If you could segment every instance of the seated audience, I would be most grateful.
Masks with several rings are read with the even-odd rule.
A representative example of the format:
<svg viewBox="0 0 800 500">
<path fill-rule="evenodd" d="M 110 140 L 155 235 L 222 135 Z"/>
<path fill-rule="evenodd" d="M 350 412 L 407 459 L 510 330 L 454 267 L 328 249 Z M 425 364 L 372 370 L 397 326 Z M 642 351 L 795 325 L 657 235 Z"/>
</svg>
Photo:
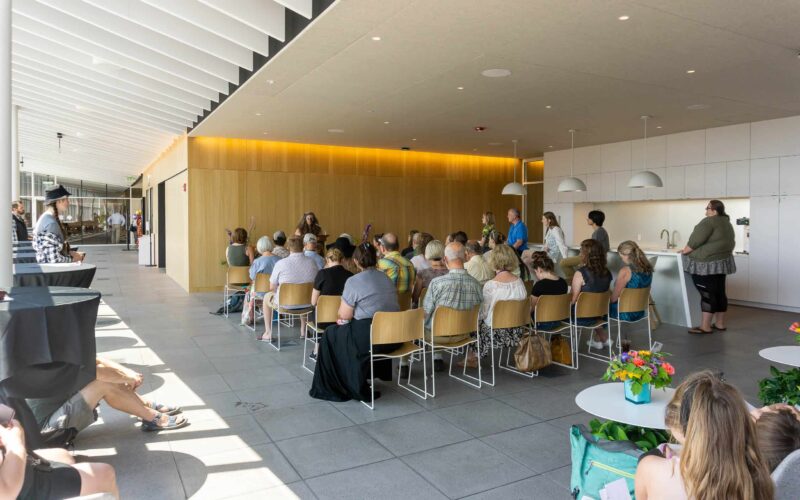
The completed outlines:
<svg viewBox="0 0 800 500">
<path fill-rule="evenodd" d="M 635 477 L 635 495 L 637 500 L 678 499 L 709 500 L 772 500 L 774 487 L 768 467 L 759 449 L 755 423 L 748 413 L 746 404 L 740 392 L 709 371 L 703 371 L 689 375 L 676 390 L 665 412 L 665 422 L 673 437 L 682 446 L 679 451 L 667 446 L 659 447 L 664 457 L 654 454 L 645 456 L 640 460 Z"/>
<path fill-rule="evenodd" d="M 581 242 L 580 256 L 582 265 L 574 275 L 571 286 L 573 308 L 581 292 L 605 292 L 609 290 L 612 276 L 607 266 L 606 253 L 600 243 L 591 239 L 586 239 Z M 599 349 L 613 344 L 604 330 L 598 329 L 595 334 L 599 340 L 589 339 L 587 343 L 590 347 Z M 578 325 L 590 325 L 598 318 L 584 318 L 578 321 Z"/>
<path fill-rule="evenodd" d="M 414 254 L 414 236 L 420 232 L 416 229 L 412 229 L 409 233 L 407 242 L 408 246 L 401 251 L 401 255 L 407 259 L 411 259 Z"/>
<path fill-rule="evenodd" d="M 326 256 L 326 266 L 318 272 L 314 281 L 314 287 L 312 293 L 312 305 L 316 305 L 320 295 L 342 295 L 346 281 L 354 274 L 343 267 L 342 262 L 345 259 L 343 253 L 337 248 L 332 248 L 327 251 Z"/>
<path fill-rule="evenodd" d="M 489 250 L 483 253 L 484 259 L 488 262 L 494 249 L 499 245 L 506 243 L 506 238 L 504 234 L 495 230 L 490 232 L 488 236 L 488 246 Z"/>
<path fill-rule="evenodd" d="M 492 268 L 496 273 L 495 277 L 483 286 L 483 301 L 480 313 L 480 343 L 478 356 L 482 358 L 491 353 L 492 347 L 491 329 L 494 307 L 497 302 L 503 300 L 522 300 L 527 298 L 527 291 L 522 280 L 513 275 L 513 271 L 518 268 L 518 258 L 514 249 L 507 245 L 498 245 L 493 251 L 489 263 Z M 521 337 L 527 332 L 527 328 L 518 328 L 494 329 L 494 347 L 508 347 L 517 346 Z M 467 363 L 469 367 L 477 367 L 479 360 L 472 353 Z"/>
<path fill-rule="evenodd" d="M 468 273 L 482 285 L 493 278 L 495 274 L 489 266 L 482 254 L 482 247 L 479 241 L 471 240 L 465 245 L 466 261 L 464 267 Z"/>
<path fill-rule="evenodd" d="M 248 245 L 248 232 L 243 228 L 239 227 L 234 230 L 231 237 L 231 242 L 226 251 L 226 259 L 229 267 L 240 266 L 250 266 L 254 258 L 253 248 Z"/>
<path fill-rule="evenodd" d="M 313 234 L 307 233 L 303 236 L 304 250 L 304 255 L 312 259 L 317 265 L 318 269 L 322 269 L 325 265 L 325 260 L 317 251 L 317 237 Z"/>
<path fill-rule="evenodd" d="M 415 244 L 415 255 L 410 260 L 416 271 L 419 272 L 430 267 L 430 263 L 425 258 L 425 249 L 430 242 L 434 240 L 433 236 L 428 233 L 421 233 L 417 235 L 417 241 Z"/>
<path fill-rule="evenodd" d="M 353 254 L 355 247 L 347 234 L 343 234 L 332 244 L 327 247 L 330 249 L 334 248 L 340 250 L 343 256 L 340 264 L 352 274 L 357 274 L 358 269 L 353 259 Z"/>
<path fill-rule="evenodd" d="M 587 216 L 587 223 L 593 230 L 591 238 L 599 242 L 607 253 L 610 249 L 609 236 L 606 230 L 602 227 L 605 220 L 605 214 L 599 210 L 591 210 Z M 559 263 L 559 265 L 567 280 L 571 281 L 576 271 L 576 266 L 580 265 L 580 256 L 569 257 L 565 254 Z"/>
<path fill-rule="evenodd" d="M 348 279 L 343 290 L 338 323 L 327 328 L 320 343 L 312 387 L 308 394 L 312 397 L 332 401 L 346 401 L 352 399 L 368 401 L 372 398 L 367 381 L 370 373 L 369 362 L 370 348 L 375 354 L 393 352 L 400 344 L 371 346 L 370 333 L 372 319 L 377 312 L 399 312 L 396 287 L 386 274 L 376 269 L 378 260 L 375 248 L 370 243 L 363 243 L 356 248 L 354 257 L 361 272 Z M 392 380 L 391 360 L 381 360 L 374 363 L 374 376 L 383 380 Z M 375 398 L 381 394 L 376 391 Z"/>
<path fill-rule="evenodd" d="M 380 239 L 380 247 L 383 257 L 377 262 L 377 269 L 385 273 L 396 287 L 398 293 L 411 292 L 415 283 L 416 275 L 416 271 L 413 265 L 406 259 L 399 254 L 397 237 L 392 233 L 385 233 Z"/>
<path fill-rule="evenodd" d="M 781 403 L 750 411 L 755 419 L 758 438 L 758 446 L 768 467 L 771 472 L 790 454 L 800 448 L 800 411 L 791 405 Z M 800 490 L 797 495 L 800 497 Z"/>
<path fill-rule="evenodd" d="M 12 420 L 4 425 L 0 425 L 0 487 L 0 498 L 26 500 L 52 500 L 105 493 L 120 498 L 113 466 L 104 463 L 88 462 L 76 463 L 70 453 L 63 449 L 38 450 L 34 453 L 27 453 L 24 430 L 18 420 Z"/>
<path fill-rule="evenodd" d="M 448 273 L 448 269 L 443 261 L 444 255 L 444 247 L 439 240 L 434 240 L 426 246 L 425 255 L 426 259 L 432 266 L 417 273 L 412 296 L 412 302 L 417 305 L 422 290 L 428 286 L 432 279 L 436 277 L 441 276 Z"/>
<path fill-rule="evenodd" d="M 566 281 L 555 273 L 555 264 L 545 251 L 537 251 L 532 253 L 532 264 L 536 278 L 532 288 L 531 297 L 532 311 L 532 319 L 535 319 L 533 313 L 540 297 L 544 295 L 563 295 L 568 293 L 568 286 Z M 559 321 L 553 322 L 538 322 L 536 325 L 537 329 L 546 330 L 554 329 L 559 326 Z M 568 316 L 563 320 L 568 321 Z"/>
<path fill-rule="evenodd" d="M 383 255 L 381 252 L 381 246 L 380 239 L 383 237 L 384 233 L 377 233 L 373 235 L 372 242 L 371 242 L 374 247 L 376 250 L 378 258 L 379 259 L 383 257 Z"/>
<path fill-rule="evenodd" d="M 250 279 L 255 282 L 257 274 L 266 274 L 271 275 L 275 264 L 281 259 L 272 253 L 273 245 L 268 236 L 262 236 L 257 243 L 256 248 L 260 256 L 253 261 L 249 271 Z"/>
<path fill-rule="evenodd" d="M 462 246 L 467 244 L 468 239 L 467 234 L 463 231 L 460 230 L 453 233 L 452 232 L 451 238 L 451 242 L 456 242 L 461 243 Z"/>
<path fill-rule="evenodd" d="M 141 430 L 146 431 L 156 431 L 177 429 L 188 425 L 188 420 L 182 416 L 180 408 L 147 400 L 141 397 L 136 391 L 142 383 L 143 375 L 107 359 L 96 358 L 96 379 L 72 395 L 46 398 L 28 399 L 27 402 L 41 430 L 42 434 L 46 435 L 56 431 L 72 428 L 79 432 L 93 423 L 97 417 L 95 410 L 101 400 L 105 400 L 110 407 L 142 419 Z"/>
<path fill-rule="evenodd" d="M 273 255 L 274 255 L 280 258 L 284 258 L 289 256 L 289 251 L 283 246 L 286 244 L 287 238 L 283 231 L 276 231 L 273 235 L 274 247 L 272 251 Z"/>
<path fill-rule="evenodd" d="M 324 231 L 319 224 L 319 222 L 314 212 L 306 212 L 302 217 L 298 223 L 295 230 L 295 236 L 302 237 L 306 234 L 311 234 L 318 236 L 325 234 Z"/>
<path fill-rule="evenodd" d="M 434 311 L 438 307 L 447 307 L 459 310 L 467 310 L 483 302 L 483 293 L 481 284 L 474 278 L 468 274 L 464 268 L 464 262 L 466 258 L 463 245 L 454 241 L 445 248 L 444 255 L 445 262 L 448 272 L 441 276 L 434 278 L 430 283 L 423 304 L 426 316 L 425 323 L 426 330 L 430 330 Z M 434 357 L 434 370 L 439 371 L 446 369 L 441 352 L 435 352 Z M 460 340 L 456 337 L 442 337 L 433 340 L 453 342 Z M 401 373 L 401 377 L 408 375 Z"/>
<path fill-rule="evenodd" d="M 287 283 L 296 284 L 313 283 L 319 269 L 312 259 L 303 254 L 303 245 L 300 237 L 294 236 L 289 239 L 287 244 L 290 254 L 287 258 L 282 259 L 275 264 L 270 279 L 270 291 L 265 297 L 265 303 L 277 304 L 280 291 L 280 285 Z M 272 342 L 272 321 L 265 321 L 265 332 L 256 340 L 268 342 Z M 306 327 L 306 320 L 301 317 L 301 337 L 305 337 Z M 299 309 L 309 307 L 311 303 L 303 305 L 289 307 Z"/>
</svg>

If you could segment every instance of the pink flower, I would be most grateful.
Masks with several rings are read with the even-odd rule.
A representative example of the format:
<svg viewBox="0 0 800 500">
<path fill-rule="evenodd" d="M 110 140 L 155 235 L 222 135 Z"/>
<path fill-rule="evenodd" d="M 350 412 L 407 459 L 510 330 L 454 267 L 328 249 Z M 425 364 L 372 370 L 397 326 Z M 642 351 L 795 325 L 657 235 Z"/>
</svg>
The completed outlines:
<svg viewBox="0 0 800 500">
<path fill-rule="evenodd" d="M 675 370 L 673 366 L 667 362 L 664 362 L 662 366 L 667 374 L 671 376 L 675 373 Z"/>
<path fill-rule="evenodd" d="M 645 363 L 645 361 L 643 359 L 639 358 L 635 358 L 634 357 L 633 362 L 637 367 L 640 367 L 644 365 Z"/>
<path fill-rule="evenodd" d="M 633 350 L 632 350 L 630 351 L 629 352 L 630 356 L 634 357 L 638 357 L 638 352 Z"/>
</svg>

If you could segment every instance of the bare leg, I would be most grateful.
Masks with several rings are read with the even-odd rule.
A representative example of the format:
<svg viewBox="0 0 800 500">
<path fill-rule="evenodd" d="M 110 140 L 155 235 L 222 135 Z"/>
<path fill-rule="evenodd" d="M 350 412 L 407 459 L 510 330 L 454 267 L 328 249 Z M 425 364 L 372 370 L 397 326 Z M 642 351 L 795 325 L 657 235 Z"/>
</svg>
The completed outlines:
<svg viewBox="0 0 800 500">
<path fill-rule="evenodd" d="M 726 328 L 726 313 L 724 312 L 719 312 L 715 313 L 715 322 L 714 324 L 719 328 Z"/>
<path fill-rule="evenodd" d="M 119 493 L 114 469 L 111 465 L 102 463 L 78 463 L 72 466 L 80 472 L 81 482 L 81 486 L 80 495 L 83 496 L 98 493 L 111 493 L 115 498 L 119 498 Z"/>
<path fill-rule="evenodd" d="M 75 463 L 74 457 L 66 449 L 60 448 L 49 448 L 45 449 L 38 449 L 34 451 L 39 455 L 47 460 L 71 465 Z"/>
<path fill-rule="evenodd" d="M 267 340 L 272 340 L 272 309 L 266 309 L 264 319 L 265 326 L 265 330 L 260 339 Z M 269 318 L 266 316 L 269 315 Z"/>
<path fill-rule="evenodd" d="M 105 400 L 112 408 L 138 417 L 149 422 L 158 415 L 158 412 L 145 406 L 141 398 L 134 392 L 122 385 L 95 380 L 84 388 L 80 392 L 90 408 L 94 408 L 98 404 L 100 400 Z"/>
<path fill-rule="evenodd" d="M 713 313 L 703 312 L 702 313 L 702 320 L 701 329 L 705 331 L 709 331 L 713 328 L 711 327 L 712 321 Z M 724 324 L 724 320 L 723 318 L 723 322 Z"/>
<path fill-rule="evenodd" d="M 305 338 L 307 333 L 307 317 L 305 316 L 301 316 L 300 319 L 300 334 L 301 338 Z"/>
<path fill-rule="evenodd" d="M 604 328 L 600 327 L 599 327 L 594 330 L 594 334 L 597 341 L 604 343 L 608 340 L 608 335 Z"/>
</svg>

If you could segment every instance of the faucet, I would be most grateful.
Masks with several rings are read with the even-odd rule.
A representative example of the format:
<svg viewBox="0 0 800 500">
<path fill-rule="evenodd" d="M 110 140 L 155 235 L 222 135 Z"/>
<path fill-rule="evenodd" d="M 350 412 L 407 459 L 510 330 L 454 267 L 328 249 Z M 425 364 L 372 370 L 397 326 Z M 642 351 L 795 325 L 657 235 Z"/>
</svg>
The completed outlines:
<svg viewBox="0 0 800 500">
<path fill-rule="evenodd" d="M 662 229 L 662 230 L 660 234 L 660 240 L 663 239 L 665 233 L 666 233 L 667 243 L 666 248 L 669 249 L 673 248 L 675 245 L 673 244 L 675 243 L 670 241 L 670 232 L 666 229 Z"/>
</svg>

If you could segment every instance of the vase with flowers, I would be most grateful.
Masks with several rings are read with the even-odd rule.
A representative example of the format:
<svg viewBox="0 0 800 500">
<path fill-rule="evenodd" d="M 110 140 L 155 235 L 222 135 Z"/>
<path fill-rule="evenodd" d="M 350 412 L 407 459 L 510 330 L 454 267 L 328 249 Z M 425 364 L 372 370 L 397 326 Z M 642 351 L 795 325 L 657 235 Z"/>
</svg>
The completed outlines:
<svg viewBox="0 0 800 500">
<path fill-rule="evenodd" d="M 603 381 L 620 380 L 624 382 L 624 391 L 626 400 L 636 404 L 644 404 L 651 402 L 651 386 L 657 389 L 666 387 L 671 384 L 675 369 L 671 364 L 665 361 L 665 353 L 658 353 L 645 350 L 632 350 L 622 353 L 610 361 L 606 372 L 603 376 Z"/>
<path fill-rule="evenodd" d="M 799 345 L 800 343 L 800 322 L 795 322 L 790 326 L 789 330 L 797 335 L 794 336 L 796 341 Z"/>
</svg>

